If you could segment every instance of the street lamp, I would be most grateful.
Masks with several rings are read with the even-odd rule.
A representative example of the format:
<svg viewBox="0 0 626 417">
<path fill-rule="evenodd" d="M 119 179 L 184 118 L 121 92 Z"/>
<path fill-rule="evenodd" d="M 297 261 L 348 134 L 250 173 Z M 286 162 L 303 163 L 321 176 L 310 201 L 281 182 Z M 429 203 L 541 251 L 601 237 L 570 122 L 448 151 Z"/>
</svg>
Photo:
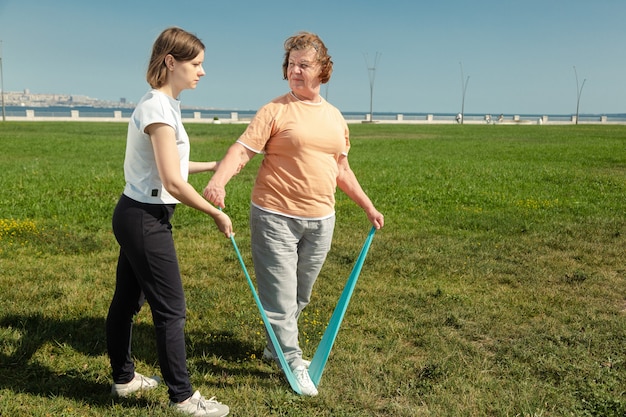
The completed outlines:
<svg viewBox="0 0 626 417">
<path fill-rule="evenodd" d="M 573 68 L 575 73 L 576 83 L 577 87 L 577 96 L 576 117 L 576 124 L 578 124 L 579 120 L 579 107 L 582 90 L 584 86 L 586 79 L 583 80 L 582 85 L 581 84 L 579 89 L 579 86 L 577 73 L 575 65 Z"/>
<path fill-rule="evenodd" d="M 376 68 L 380 55 L 377 51 L 376 53 L 373 66 L 374 67 L 370 67 L 368 61 L 366 53 L 364 56 L 365 60 L 368 71 L 369 80 L 370 84 L 370 104 L 369 121 L 373 123 L 373 94 L 375 75 Z"/>
<path fill-rule="evenodd" d="M 470 77 L 468 75 L 467 79 L 464 78 L 462 62 L 459 62 L 460 66 L 461 74 L 462 99 L 461 116 L 461 124 L 463 124 L 464 120 L 464 106 L 466 91 L 469 80 Z"/>
</svg>

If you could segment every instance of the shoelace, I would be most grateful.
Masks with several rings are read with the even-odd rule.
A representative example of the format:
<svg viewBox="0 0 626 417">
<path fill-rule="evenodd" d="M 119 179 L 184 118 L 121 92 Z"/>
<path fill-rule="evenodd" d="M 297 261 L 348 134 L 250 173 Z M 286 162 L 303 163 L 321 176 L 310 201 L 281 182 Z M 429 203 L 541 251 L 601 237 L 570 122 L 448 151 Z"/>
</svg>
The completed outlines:
<svg viewBox="0 0 626 417">
<path fill-rule="evenodd" d="M 199 399 L 198 404 L 198 408 L 202 408 L 204 410 L 208 410 L 209 406 L 209 404 L 220 404 L 216 399 L 216 397 L 211 397 L 208 401 L 205 397 L 201 396 Z"/>
<path fill-rule="evenodd" d="M 312 381 L 310 381 L 310 377 L 307 377 L 308 373 L 304 370 L 299 372 L 294 372 L 296 378 L 298 382 L 302 385 L 307 385 L 312 384 Z"/>
<path fill-rule="evenodd" d="M 140 379 L 141 384 L 140 386 L 141 388 L 145 387 L 149 387 L 152 386 L 152 382 L 146 377 L 142 375 L 141 374 Z"/>
</svg>

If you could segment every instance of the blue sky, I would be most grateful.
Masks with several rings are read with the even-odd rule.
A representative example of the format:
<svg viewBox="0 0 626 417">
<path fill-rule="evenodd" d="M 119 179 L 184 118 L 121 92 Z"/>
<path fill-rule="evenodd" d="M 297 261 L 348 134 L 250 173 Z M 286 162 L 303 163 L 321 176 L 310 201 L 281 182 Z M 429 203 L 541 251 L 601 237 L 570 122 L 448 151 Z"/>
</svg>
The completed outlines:
<svg viewBox="0 0 626 417">
<path fill-rule="evenodd" d="M 182 93 L 182 105 L 248 110 L 253 110 L 288 90 L 281 71 L 283 40 L 301 29 L 318 33 L 325 42 L 334 61 L 334 75 L 322 93 L 342 111 L 370 111 L 370 83 L 368 71 L 379 54 L 375 72 L 373 102 L 374 112 L 458 112 L 462 104 L 462 79 L 468 80 L 465 98 L 465 113 L 518 114 L 571 114 L 576 112 L 577 90 L 574 66 L 581 86 L 586 79 L 580 101 L 580 113 L 626 113 L 626 1 L 622 0 L 435 1 L 399 0 L 374 1 L 324 0 L 299 2 L 287 1 L 114 0 L 100 1 L 72 0 L 0 0 L 0 21 L 5 91 L 75 94 L 107 100 L 126 99 L 135 103 L 148 88 L 144 75 L 153 40 L 167 26 L 178 26 L 197 34 L 206 45 L 205 75 L 196 90 Z"/>
</svg>

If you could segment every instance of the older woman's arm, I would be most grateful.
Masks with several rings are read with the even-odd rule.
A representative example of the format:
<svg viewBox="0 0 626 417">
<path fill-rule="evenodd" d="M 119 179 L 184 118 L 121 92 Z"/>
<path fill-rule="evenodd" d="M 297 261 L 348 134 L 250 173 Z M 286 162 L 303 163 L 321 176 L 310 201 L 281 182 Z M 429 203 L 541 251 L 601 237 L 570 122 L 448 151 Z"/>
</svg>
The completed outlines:
<svg viewBox="0 0 626 417">
<path fill-rule="evenodd" d="M 227 151 L 223 159 L 219 162 L 218 167 L 205 188 L 203 192 L 204 197 L 218 207 L 225 208 L 225 187 L 229 180 L 241 170 L 250 160 L 256 154 L 236 141 Z"/>
<path fill-rule="evenodd" d="M 358 180 L 349 165 L 347 156 L 343 155 L 339 158 L 338 164 L 339 170 L 337 178 L 337 186 L 351 199 L 364 210 L 370 222 L 377 230 L 384 226 L 384 216 L 375 207 L 367 195 L 363 190 Z"/>
</svg>

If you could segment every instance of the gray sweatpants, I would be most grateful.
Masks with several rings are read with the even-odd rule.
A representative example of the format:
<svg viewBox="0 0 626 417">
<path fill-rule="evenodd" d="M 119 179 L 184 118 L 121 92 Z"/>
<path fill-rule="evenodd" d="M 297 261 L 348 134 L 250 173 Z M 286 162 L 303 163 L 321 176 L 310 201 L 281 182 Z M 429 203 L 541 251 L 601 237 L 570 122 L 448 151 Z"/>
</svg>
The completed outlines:
<svg viewBox="0 0 626 417">
<path fill-rule="evenodd" d="M 292 369 L 302 364 L 302 352 L 298 340 L 298 317 L 309 302 L 314 284 L 330 249 L 336 216 L 321 220 L 302 220 L 270 213 L 252 206 L 250 219 L 251 237 L 251 247 L 259 297 L 288 363 Z M 268 346 L 276 359 L 275 350 L 268 337 Z"/>
</svg>

